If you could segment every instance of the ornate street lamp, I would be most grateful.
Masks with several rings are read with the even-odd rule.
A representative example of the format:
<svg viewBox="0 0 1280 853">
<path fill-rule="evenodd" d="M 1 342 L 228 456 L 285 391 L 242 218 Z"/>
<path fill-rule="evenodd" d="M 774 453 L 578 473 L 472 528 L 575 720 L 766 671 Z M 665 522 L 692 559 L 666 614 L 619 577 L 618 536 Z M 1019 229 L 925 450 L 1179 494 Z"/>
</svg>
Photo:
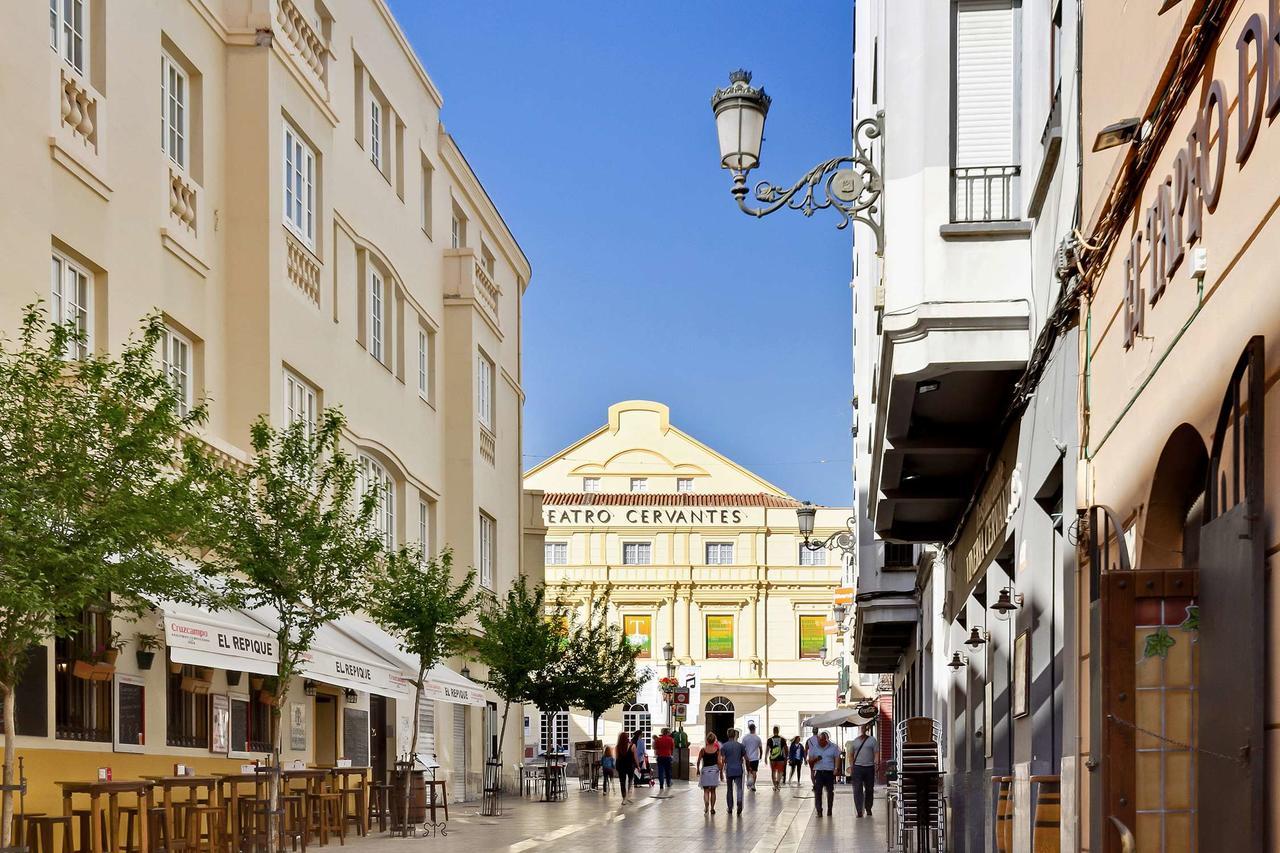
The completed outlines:
<svg viewBox="0 0 1280 853">
<path fill-rule="evenodd" d="M 817 508 L 806 500 L 796 510 L 798 530 L 803 539 L 801 545 L 806 549 L 815 551 L 837 546 L 845 554 L 852 555 L 856 547 L 855 518 L 847 518 L 845 530 L 836 531 L 824 540 L 811 540 Z"/>
<path fill-rule="evenodd" d="M 754 188 L 754 197 L 762 207 L 747 206 L 747 174 L 759 165 L 766 117 L 772 100 L 762 88 L 751 87 L 752 74 L 741 68 L 731 73 L 729 86 L 715 91 L 711 103 L 716 123 L 722 167 L 733 172 L 731 192 L 743 212 L 759 218 L 785 206 L 811 217 L 815 210 L 833 208 L 841 215 L 836 228 L 843 229 L 853 220 L 869 226 L 875 236 L 877 255 L 883 252 L 882 178 L 874 156 L 873 143 L 883 135 L 883 112 L 857 123 L 854 135 L 854 153 L 820 163 L 789 188 L 761 181 Z M 821 196 L 815 199 L 815 190 L 820 190 Z"/>
<path fill-rule="evenodd" d="M 982 635 L 982 631 L 976 626 L 972 626 L 969 638 L 964 641 L 965 644 L 970 646 L 975 649 L 986 643 L 987 639 Z"/>
<path fill-rule="evenodd" d="M 819 649 L 820 663 L 825 666 L 840 666 L 843 662 L 841 657 L 837 657 L 829 660 L 827 656 L 829 652 L 828 648 L 825 644 Z"/>
<path fill-rule="evenodd" d="M 1017 595 L 1017 603 L 1015 603 L 1015 597 L 1012 593 L 1010 587 L 1004 587 L 999 591 L 997 600 L 991 607 L 995 612 L 998 619 L 1005 621 L 1009 619 L 1012 611 L 1017 610 L 1021 601 L 1021 594 Z"/>
<path fill-rule="evenodd" d="M 958 651 L 953 653 L 953 659 L 946 665 L 954 671 L 958 671 L 962 667 L 966 666 L 966 662 L 962 658 L 961 654 Z"/>
</svg>

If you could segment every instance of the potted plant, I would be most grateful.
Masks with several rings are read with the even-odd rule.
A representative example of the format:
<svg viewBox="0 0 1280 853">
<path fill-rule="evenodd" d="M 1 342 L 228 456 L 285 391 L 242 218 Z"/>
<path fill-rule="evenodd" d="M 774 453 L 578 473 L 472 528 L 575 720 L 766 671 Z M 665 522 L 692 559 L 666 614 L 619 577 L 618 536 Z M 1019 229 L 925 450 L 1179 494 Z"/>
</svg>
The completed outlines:
<svg viewBox="0 0 1280 853">
<path fill-rule="evenodd" d="M 79 658 L 74 662 L 72 673 L 74 677 L 84 680 L 91 680 L 93 676 L 95 663 L 87 652 L 81 654 Z"/>
<path fill-rule="evenodd" d="M 264 676 L 260 675 L 251 675 L 249 681 L 251 689 L 255 691 L 263 690 L 265 680 Z"/>
<path fill-rule="evenodd" d="M 99 649 L 100 661 L 109 664 L 114 667 L 120 652 L 125 644 L 119 632 L 113 632 L 103 646 Z"/>
<path fill-rule="evenodd" d="M 196 671 L 196 675 L 199 681 L 206 682 L 211 682 L 213 677 L 213 669 L 209 667 L 197 667 Z"/>
<path fill-rule="evenodd" d="M 228 686 L 238 686 L 240 683 L 243 675 L 242 671 L 236 670 L 228 670 L 226 673 L 226 681 Z"/>
<path fill-rule="evenodd" d="M 151 670 L 156 652 L 163 646 L 157 634 L 138 633 L 135 638 L 138 647 L 135 654 L 139 670 Z"/>
<path fill-rule="evenodd" d="M 182 663 L 170 660 L 168 666 L 170 673 L 177 675 L 181 674 L 183 667 Z"/>
</svg>

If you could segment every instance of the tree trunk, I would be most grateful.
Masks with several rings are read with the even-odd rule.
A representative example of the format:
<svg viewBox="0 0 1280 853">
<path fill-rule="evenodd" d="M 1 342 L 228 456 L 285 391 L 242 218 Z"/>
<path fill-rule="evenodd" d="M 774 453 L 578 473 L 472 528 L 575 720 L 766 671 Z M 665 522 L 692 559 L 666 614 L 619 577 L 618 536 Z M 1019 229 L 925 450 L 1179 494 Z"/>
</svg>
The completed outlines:
<svg viewBox="0 0 1280 853">
<path fill-rule="evenodd" d="M 15 726 L 16 716 L 14 704 L 15 692 L 10 684 L 0 684 L 0 694 L 4 707 L 4 735 L 3 790 L 0 802 L 0 847 L 9 848 L 13 842 L 12 833 L 13 829 L 14 793 L 11 787 L 14 783 L 14 770 L 16 762 L 16 745 Z"/>
<path fill-rule="evenodd" d="M 592 739 L 594 743 L 598 738 L 598 726 L 599 714 L 593 713 L 593 722 Z"/>
<path fill-rule="evenodd" d="M 508 698 L 505 702 L 499 738 L 499 755 L 505 748 L 505 731 L 511 703 Z M 501 786 L 501 774 L 499 774 L 498 784 Z M 517 784 L 517 794 L 519 791 L 519 787 Z M 523 760 L 523 754 L 520 759 Z"/>
<path fill-rule="evenodd" d="M 409 817 L 413 773 L 416 769 L 418 743 L 420 731 L 420 718 L 423 687 L 426 671 L 426 667 L 420 666 L 415 687 L 415 712 L 412 724 L 409 753 L 409 769 L 404 775 L 402 792 L 403 798 L 403 809 L 401 813 L 404 835 L 408 837 L 410 824 Z M 393 833 L 396 828 L 393 818 Z"/>
</svg>

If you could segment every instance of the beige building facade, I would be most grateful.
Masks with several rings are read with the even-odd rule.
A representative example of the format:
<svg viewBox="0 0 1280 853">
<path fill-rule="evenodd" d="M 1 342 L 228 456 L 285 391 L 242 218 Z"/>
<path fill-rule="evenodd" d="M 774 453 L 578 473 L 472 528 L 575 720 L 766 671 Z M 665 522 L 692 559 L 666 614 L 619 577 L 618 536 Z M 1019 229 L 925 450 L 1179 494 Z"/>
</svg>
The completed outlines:
<svg viewBox="0 0 1280 853">
<path fill-rule="evenodd" d="M 421 540 L 433 552 L 452 547 L 458 569 L 475 565 L 484 587 L 501 593 L 521 569 L 528 512 L 521 486 L 521 304 L 531 265 L 440 119 L 442 97 L 382 0 L 175 0 L 157 3 L 60 2 L 16 5 L 0 37 L 6 131 L 0 138 L 0 252 L 7 270 L 0 292 L 0 329 L 15 330 L 22 307 L 41 298 L 60 319 L 77 321 L 95 352 L 115 352 L 149 312 L 160 312 L 170 331 L 163 358 L 190 401 L 211 401 L 205 439 L 232 459 L 244 459 L 253 418 L 314 421 L 323 407 L 341 406 L 348 419 L 347 444 L 362 460 L 365 483 L 387 489 L 379 520 L 388 544 Z M 50 643 L 30 685 L 30 717 L 19 745 L 31 768 L 81 762 L 86 770 L 115 762 L 118 776 L 170 767 L 178 754 L 204 771 L 240 763 L 209 732 L 173 721 L 181 697 L 165 682 L 163 662 L 149 672 L 133 667 L 133 633 L 156 626 L 111 625 L 88 630 L 121 631 L 127 643 L 116 677 L 139 681 L 128 701 L 145 709 L 145 731 L 123 756 L 117 738 L 118 682 L 95 699 L 64 672 L 64 651 Z M 369 711 L 374 756 L 402 754 L 414 715 L 405 698 L 360 691 L 344 704 L 340 687 L 320 683 L 316 699 L 294 689 L 290 700 L 303 703 L 298 738 L 285 734 L 286 759 L 323 760 L 347 753 L 344 710 Z M 471 704 L 438 701 L 419 717 L 457 796 L 478 793 L 485 755 L 519 750 L 519 734 L 496 744 L 495 696 L 471 697 Z M 332 641 L 392 671 L 401 663 L 393 650 L 353 629 Z M 210 696 L 243 693 L 214 666 Z M 232 619 L 250 635 L 263 626 Z"/>
<path fill-rule="evenodd" d="M 876 692 L 841 666 L 824 665 L 821 647 L 826 645 L 828 660 L 844 660 L 832 618 L 833 599 L 845 570 L 840 551 L 803 549 L 796 518 L 797 500 L 671 424 L 668 406 L 650 401 L 624 401 L 609 407 L 607 424 L 527 472 L 525 487 L 544 491 L 545 574 L 552 596 L 560 595 L 585 612 L 594 597 L 609 591 L 611 615 L 642 652 L 638 664 L 653 669 L 655 679 L 666 674 L 663 646 L 671 644 L 679 679 L 692 687 L 685 728 L 696 745 L 708 731 L 724 732 L 756 722 L 762 735 L 776 725 L 788 736 L 799 733 L 801 721 L 838 703 Z M 609 742 L 622 728 L 654 729 L 672 723 L 654 681 L 632 701 L 605 714 L 599 735 Z M 569 750 L 574 742 L 591 739 L 592 719 L 576 708 L 544 721 L 534 715 L 527 736 L 542 749 Z M 845 526 L 848 509 L 822 507 L 817 510 L 814 538 L 822 539 Z"/>
</svg>

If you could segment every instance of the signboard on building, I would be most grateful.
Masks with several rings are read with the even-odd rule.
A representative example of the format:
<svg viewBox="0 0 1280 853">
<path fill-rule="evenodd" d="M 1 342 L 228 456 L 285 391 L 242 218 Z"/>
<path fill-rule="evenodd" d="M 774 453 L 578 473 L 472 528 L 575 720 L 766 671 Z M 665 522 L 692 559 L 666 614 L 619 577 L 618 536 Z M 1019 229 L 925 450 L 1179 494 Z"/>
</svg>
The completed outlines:
<svg viewBox="0 0 1280 853">
<path fill-rule="evenodd" d="M 734 617 L 730 615 L 708 615 L 705 622 L 706 628 L 706 658 L 711 659 L 732 659 L 734 655 Z"/>
<path fill-rule="evenodd" d="M 701 706 L 701 683 L 700 666 L 679 666 L 677 670 L 677 678 L 682 688 L 688 691 L 687 717 L 686 722 L 692 725 L 697 725 Z"/>
</svg>

